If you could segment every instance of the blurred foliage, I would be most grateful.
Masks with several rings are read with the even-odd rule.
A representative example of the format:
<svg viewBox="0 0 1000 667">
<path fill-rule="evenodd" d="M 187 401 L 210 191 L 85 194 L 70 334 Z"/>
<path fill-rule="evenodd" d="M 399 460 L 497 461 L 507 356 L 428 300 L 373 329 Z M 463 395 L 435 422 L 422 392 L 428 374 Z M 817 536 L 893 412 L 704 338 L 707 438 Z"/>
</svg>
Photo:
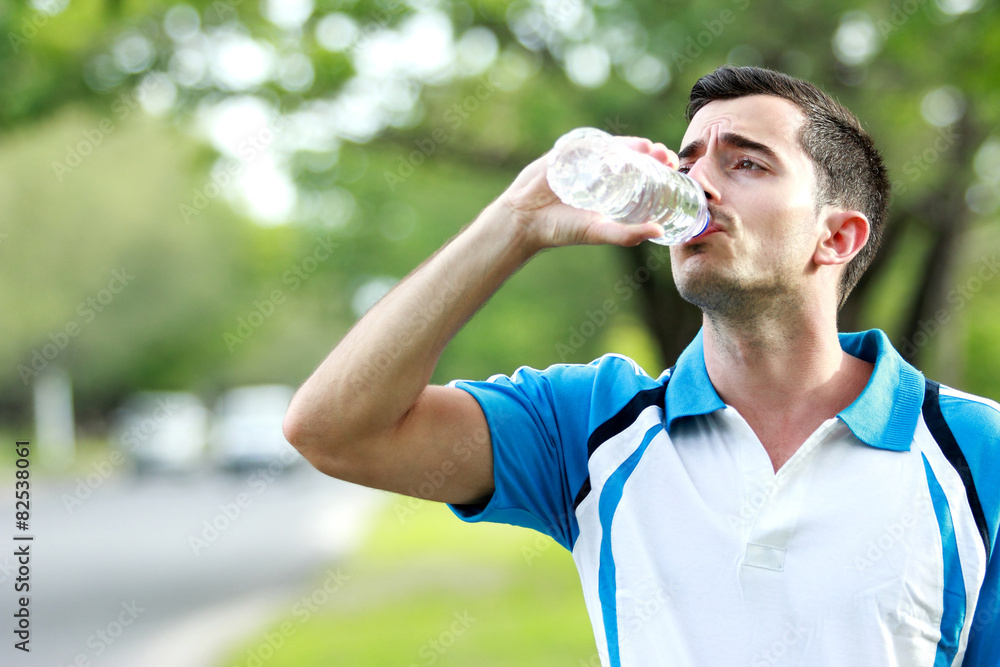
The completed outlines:
<svg viewBox="0 0 1000 667">
<path fill-rule="evenodd" d="M 897 186 L 886 250 L 843 313 L 844 328 L 883 327 L 930 375 L 978 393 L 1000 397 L 998 282 L 990 271 L 1000 244 L 996 215 L 1000 197 L 1000 142 L 994 132 L 1000 112 L 1000 22 L 996 5 L 968 0 L 936 0 L 908 3 L 716 0 L 696 4 L 647 0 L 376 0 L 136 2 L 117 0 L 41 0 L 0 5 L 0 255 L 2 322 L 3 409 L 6 423 L 27 423 L 33 371 L 56 363 L 72 373 L 79 415 L 95 424 L 127 393 L 141 389 L 193 389 L 209 400 L 227 385 L 302 381 L 369 303 L 451 237 L 566 129 L 586 124 L 677 144 L 684 130 L 683 109 L 691 83 L 724 62 L 774 66 L 820 84 L 858 114 L 883 150 Z M 653 374 L 669 363 L 697 325 L 697 312 L 678 301 L 665 268 L 634 294 L 620 285 L 649 259 L 649 249 L 577 248 L 543 254 L 514 277 L 455 340 L 438 367 L 437 381 L 512 372 L 519 365 L 588 360 L 608 350 L 631 354 Z M 278 216 L 253 210 L 254 196 L 280 194 L 280 180 L 235 182 L 265 166 L 295 185 L 294 206 Z M 238 108 L 258 114 L 245 128 L 224 112 Z M 116 293 L 115 270 L 134 277 Z"/>
</svg>

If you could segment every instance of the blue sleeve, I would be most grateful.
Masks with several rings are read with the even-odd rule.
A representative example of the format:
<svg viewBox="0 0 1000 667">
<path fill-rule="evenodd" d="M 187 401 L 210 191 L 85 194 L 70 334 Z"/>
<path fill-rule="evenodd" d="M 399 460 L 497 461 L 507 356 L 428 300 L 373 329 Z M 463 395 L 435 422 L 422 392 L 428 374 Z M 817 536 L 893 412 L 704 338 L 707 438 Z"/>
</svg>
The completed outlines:
<svg viewBox="0 0 1000 667">
<path fill-rule="evenodd" d="M 974 615 L 964 662 L 965 667 L 994 667 L 1000 664 L 1000 556 L 997 552 L 998 540 L 997 536 L 1000 523 L 1000 406 L 993 402 L 969 396 L 957 396 L 943 391 L 940 400 L 942 413 L 967 461 L 984 514 L 989 535 L 990 557 Z"/>
<path fill-rule="evenodd" d="M 629 359 L 615 355 L 608 355 L 588 365 L 556 365 L 542 371 L 524 367 L 511 376 L 496 376 L 485 382 L 456 381 L 450 384 L 471 393 L 480 404 L 488 421 L 492 447 L 495 490 L 488 502 L 482 505 L 451 505 L 452 509 L 462 520 L 504 523 L 530 528 L 550 536 L 566 548 L 571 549 L 578 533 L 573 504 L 588 474 L 587 440 L 593 429 L 624 406 L 637 391 L 656 384 Z"/>
</svg>

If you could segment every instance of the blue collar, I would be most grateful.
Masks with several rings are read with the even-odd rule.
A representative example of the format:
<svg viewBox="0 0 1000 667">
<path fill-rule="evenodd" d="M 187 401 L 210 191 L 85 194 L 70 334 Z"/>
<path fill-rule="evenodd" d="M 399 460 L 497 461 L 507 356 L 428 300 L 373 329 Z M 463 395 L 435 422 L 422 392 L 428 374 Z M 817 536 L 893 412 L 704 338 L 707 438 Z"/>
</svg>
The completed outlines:
<svg viewBox="0 0 1000 667">
<path fill-rule="evenodd" d="M 924 376 L 900 356 L 891 345 L 887 336 L 877 328 L 864 332 L 839 334 L 840 346 L 848 353 L 876 365 L 864 390 L 856 400 L 837 415 L 860 440 L 873 447 L 898 451 L 909 451 L 921 409 L 924 391 Z M 726 407 L 709 379 L 704 358 L 703 335 L 701 330 L 680 356 L 671 374 L 666 393 L 665 416 L 668 430 L 677 418 L 707 414 Z"/>
</svg>

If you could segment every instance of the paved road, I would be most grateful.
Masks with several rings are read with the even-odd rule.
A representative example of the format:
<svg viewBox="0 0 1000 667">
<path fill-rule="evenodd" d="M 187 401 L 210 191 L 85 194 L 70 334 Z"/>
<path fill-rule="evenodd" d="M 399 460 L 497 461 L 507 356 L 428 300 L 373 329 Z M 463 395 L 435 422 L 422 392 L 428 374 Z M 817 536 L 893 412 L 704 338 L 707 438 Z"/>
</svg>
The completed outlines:
<svg viewBox="0 0 1000 667">
<path fill-rule="evenodd" d="M 13 494 L 9 484 L 0 485 L 2 521 L 9 526 L 0 536 L 0 596 L 3 624 L 0 665 L 107 667 L 198 667 L 208 664 L 230 642 L 250 636 L 277 613 L 287 613 L 293 600 L 337 578 L 337 561 L 353 549 L 363 536 L 372 512 L 384 501 L 384 495 L 331 479 L 304 464 L 278 474 L 232 475 L 204 472 L 182 477 L 113 475 L 82 500 L 78 478 L 36 483 L 32 490 L 31 597 L 31 654 L 13 650 L 12 615 L 14 611 Z"/>
</svg>

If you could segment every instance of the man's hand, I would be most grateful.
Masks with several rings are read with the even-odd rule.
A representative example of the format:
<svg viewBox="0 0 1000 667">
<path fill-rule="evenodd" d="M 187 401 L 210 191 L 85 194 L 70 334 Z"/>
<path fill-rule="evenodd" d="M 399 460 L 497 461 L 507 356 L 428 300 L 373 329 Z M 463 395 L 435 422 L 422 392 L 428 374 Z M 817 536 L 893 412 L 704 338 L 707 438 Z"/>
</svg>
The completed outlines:
<svg viewBox="0 0 1000 667">
<path fill-rule="evenodd" d="M 635 225 L 627 225 L 615 222 L 596 212 L 584 212 L 562 203 L 549 187 L 546 178 L 547 154 L 527 166 L 495 203 L 506 207 L 511 215 L 524 227 L 526 241 L 533 251 L 565 245 L 602 244 L 633 246 L 643 241 L 662 236 L 662 227 L 652 222 Z M 629 148 L 649 155 L 675 170 L 679 163 L 677 155 L 662 144 L 638 137 L 619 137 Z"/>
</svg>

